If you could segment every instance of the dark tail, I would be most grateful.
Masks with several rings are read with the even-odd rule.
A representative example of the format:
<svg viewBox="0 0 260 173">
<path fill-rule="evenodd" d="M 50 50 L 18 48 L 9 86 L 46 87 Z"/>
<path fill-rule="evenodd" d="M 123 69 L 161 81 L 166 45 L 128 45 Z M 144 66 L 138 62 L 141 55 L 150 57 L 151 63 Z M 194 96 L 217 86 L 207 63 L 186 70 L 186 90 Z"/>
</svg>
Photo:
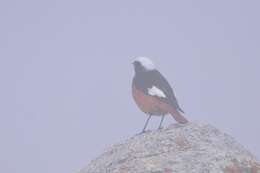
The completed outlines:
<svg viewBox="0 0 260 173">
<path fill-rule="evenodd" d="M 169 108 L 169 112 L 178 123 L 185 124 L 189 122 L 181 113 L 174 108 L 170 106 Z"/>
</svg>

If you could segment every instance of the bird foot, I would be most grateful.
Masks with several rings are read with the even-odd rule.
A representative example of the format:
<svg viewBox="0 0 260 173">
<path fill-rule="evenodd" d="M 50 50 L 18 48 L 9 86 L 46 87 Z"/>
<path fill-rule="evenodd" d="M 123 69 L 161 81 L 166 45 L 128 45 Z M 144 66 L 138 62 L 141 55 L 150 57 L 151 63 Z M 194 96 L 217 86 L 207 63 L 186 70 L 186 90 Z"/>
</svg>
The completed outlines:
<svg viewBox="0 0 260 173">
<path fill-rule="evenodd" d="M 146 131 L 142 131 L 138 133 L 136 134 L 139 135 L 146 133 Z"/>
<path fill-rule="evenodd" d="M 163 129 L 162 125 L 160 128 L 159 126 L 157 130 L 162 130 Z"/>
</svg>

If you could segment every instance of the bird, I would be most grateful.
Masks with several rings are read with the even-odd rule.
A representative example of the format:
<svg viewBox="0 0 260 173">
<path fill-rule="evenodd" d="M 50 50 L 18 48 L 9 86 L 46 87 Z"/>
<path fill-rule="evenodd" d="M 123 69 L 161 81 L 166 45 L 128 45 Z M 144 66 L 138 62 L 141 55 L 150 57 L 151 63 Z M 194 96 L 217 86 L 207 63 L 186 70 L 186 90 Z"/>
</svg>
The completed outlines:
<svg viewBox="0 0 260 173">
<path fill-rule="evenodd" d="M 155 67 L 155 65 L 152 60 L 146 57 L 137 57 L 132 63 L 134 67 L 134 71 L 135 73 L 132 82 L 132 95 L 135 102 L 142 112 L 148 115 L 148 117 L 141 133 L 144 133 L 149 122 L 152 116 L 162 116 L 158 129 L 162 129 L 162 124 L 164 119 L 167 114 L 170 114 L 178 123 L 183 124 L 188 123 L 188 120 L 183 116 L 184 112 L 180 106 L 176 98 L 172 88 L 166 79 Z"/>
</svg>

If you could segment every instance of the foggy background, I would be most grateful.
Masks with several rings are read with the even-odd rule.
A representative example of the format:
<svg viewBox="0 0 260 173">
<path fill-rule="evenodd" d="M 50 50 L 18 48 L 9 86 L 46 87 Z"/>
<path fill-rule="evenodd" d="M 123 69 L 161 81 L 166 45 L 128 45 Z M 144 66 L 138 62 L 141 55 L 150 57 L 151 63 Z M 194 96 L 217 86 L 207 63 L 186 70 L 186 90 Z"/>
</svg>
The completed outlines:
<svg viewBox="0 0 260 173">
<path fill-rule="evenodd" d="M 225 0 L 215 1 L 200 0 L 196 1 L 142 1 L 138 0 L 124 1 L 81 1 L 47 0 L 43 1 L 27 0 L 1 0 L 0 6 L 0 172 L 11 173 L 69 173 L 76 172 L 101 153 L 109 146 L 140 132 L 147 118 L 136 106 L 131 95 L 131 81 L 134 73 L 131 63 L 136 56 L 146 56 L 153 59 L 158 69 L 166 76 L 189 120 L 208 123 L 231 135 L 259 158 L 260 154 L 259 121 L 260 56 L 260 34 L 259 9 L 260 1 Z M 161 118 L 153 118 L 149 128 L 157 128 Z M 164 122 L 165 126 L 176 121 L 169 117 Z"/>
</svg>

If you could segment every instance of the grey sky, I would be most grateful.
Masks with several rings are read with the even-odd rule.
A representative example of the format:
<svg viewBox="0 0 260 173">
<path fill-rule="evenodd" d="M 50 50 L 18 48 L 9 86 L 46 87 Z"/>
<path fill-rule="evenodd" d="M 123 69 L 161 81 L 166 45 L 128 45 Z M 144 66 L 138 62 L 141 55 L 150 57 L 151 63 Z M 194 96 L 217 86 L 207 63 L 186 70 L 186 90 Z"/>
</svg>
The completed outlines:
<svg viewBox="0 0 260 173">
<path fill-rule="evenodd" d="M 11 173 L 55 173 L 59 172 L 66 173 L 75 172 L 104 150 L 108 146 L 133 135 L 141 130 L 147 117 L 137 108 L 131 96 L 131 82 L 133 74 L 133 69 L 130 63 L 137 56 L 147 56 L 153 59 L 157 67 L 166 77 L 174 89 L 180 103 L 190 120 L 209 123 L 232 135 L 243 145 L 259 157 L 260 153 L 259 123 L 260 53 L 260 44 L 259 1 L 226 0 L 212 1 L 141 1 L 137 0 L 125 1 L 81 1 L 47 0 L 43 1 L 27 0 L 8 0 L 0 2 L 0 19 L 1 23 L 0 32 L 0 117 L 0 172 Z M 157 127 L 160 119 L 154 117 L 149 128 Z M 165 125 L 175 121 L 169 116 L 165 121 Z"/>
</svg>

